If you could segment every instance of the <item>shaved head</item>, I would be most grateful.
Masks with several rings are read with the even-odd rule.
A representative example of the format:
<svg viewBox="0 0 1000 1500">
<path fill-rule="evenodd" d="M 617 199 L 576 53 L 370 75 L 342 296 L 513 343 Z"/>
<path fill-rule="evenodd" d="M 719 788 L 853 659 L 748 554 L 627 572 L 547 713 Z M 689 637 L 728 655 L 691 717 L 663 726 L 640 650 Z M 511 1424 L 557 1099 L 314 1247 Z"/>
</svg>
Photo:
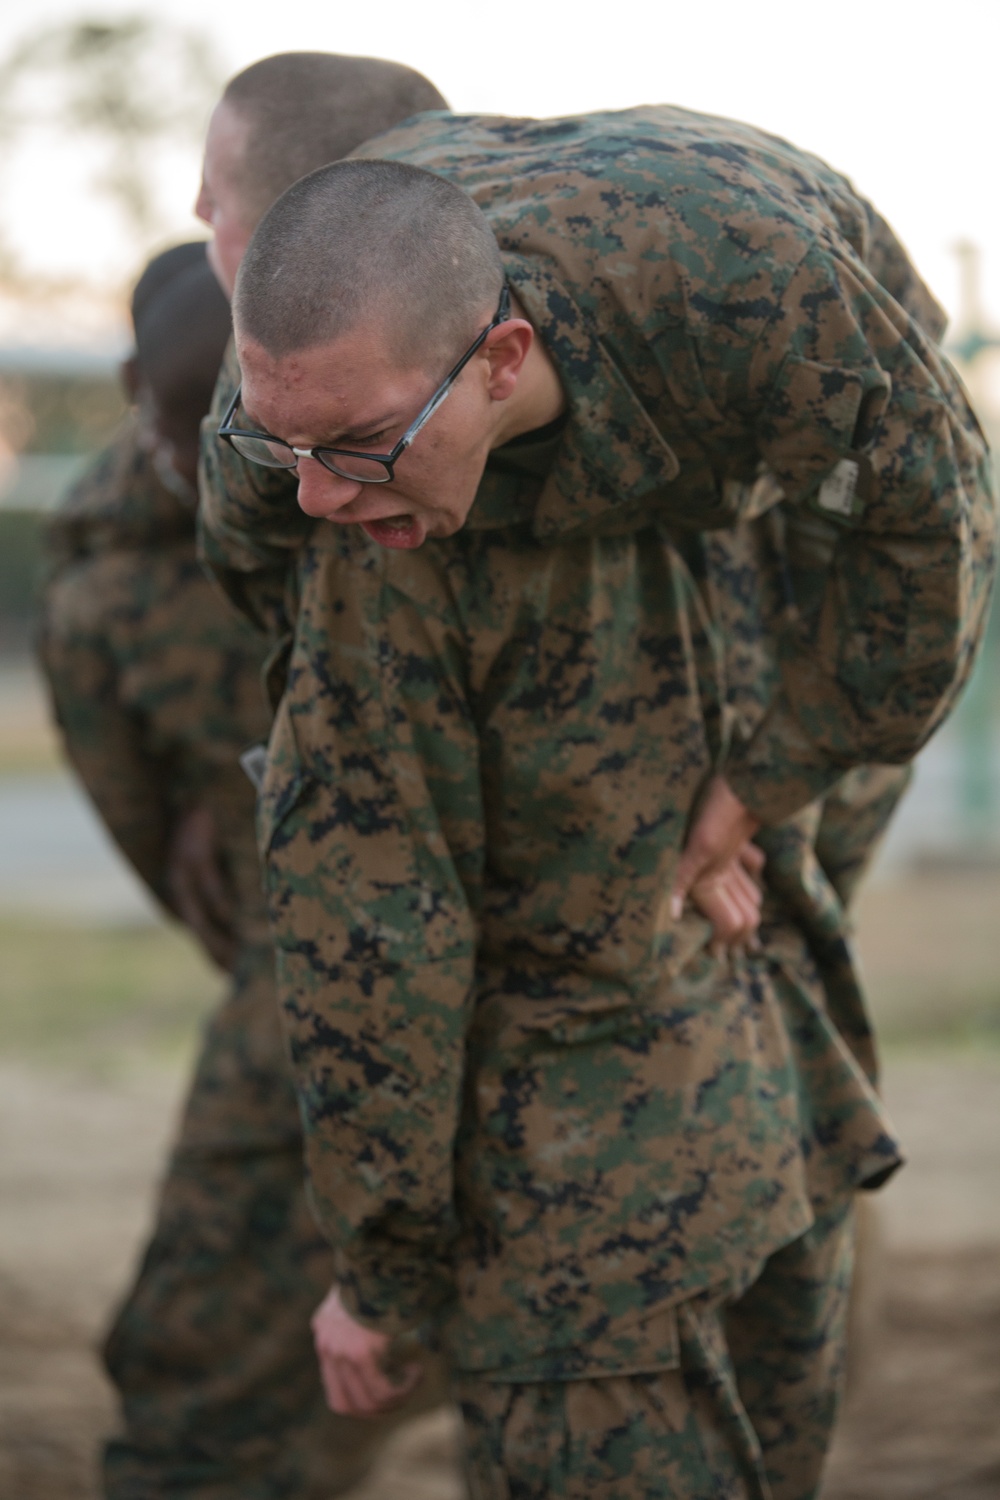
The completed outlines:
<svg viewBox="0 0 1000 1500">
<path fill-rule="evenodd" d="M 221 359 L 231 332 L 229 306 L 207 262 L 205 242 L 192 242 L 174 247 L 150 261 L 137 283 L 132 296 L 132 314 L 136 346 L 136 363 L 140 379 L 151 387 L 162 407 L 188 416 L 195 429 L 209 406 Z"/>
<path fill-rule="evenodd" d="M 313 52 L 291 52 L 264 58 L 237 75 L 227 84 L 222 101 L 245 123 L 247 132 L 242 161 L 237 165 L 235 182 L 247 224 L 254 225 L 283 191 L 301 177 L 327 163 L 341 159 L 363 143 L 416 113 L 449 108 L 442 95 L 423 75 L 403 65 L 378 59 Z"/>
<path fill-rule="evenodd" d="M 403 163 L 375 160 L 342 161 L 315 171 L 289 189 L 263 218 L 249 245 L 236 283 L 234 314 L 237 330 L 275 356 L 329 343 L 360 326 L 377 328 L 386 335 L 400 365 L 425 368 L 455 359 L 495 312 L 505 276 L 496 240 L 481 210 L 467 194 L 439 176 Z"/>
</svg>

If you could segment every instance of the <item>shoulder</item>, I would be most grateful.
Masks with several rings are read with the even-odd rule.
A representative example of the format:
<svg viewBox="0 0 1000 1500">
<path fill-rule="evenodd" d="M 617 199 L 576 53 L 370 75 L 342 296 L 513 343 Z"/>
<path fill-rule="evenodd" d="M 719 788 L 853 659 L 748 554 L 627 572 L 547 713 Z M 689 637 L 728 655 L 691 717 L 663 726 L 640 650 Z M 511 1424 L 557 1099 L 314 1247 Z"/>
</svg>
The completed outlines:
<svg viewBox="0 0 1000 1500">
<path fill-rule="evenodd" d="M 550 119 L 436 113 L 421 115 L 364 144 L 354 155 L 403 160 L 453 178 L 486 207 L 530 205 L 533 200 L 592 196 L 611 221 L 630 209 L 646 213 L 679 208 L 687 199 L 722 200 L 733 210 L 752 208 L 765 217 L 790 217 L 793 222 L 836 218 L 854 194 L 849 183 L 818 159 L 780 139 L 743 123 L 664 105 L 649 105 L 627 110 Z"/>
<path fill-rule="evenodd" d="M 106 448 L 101 451 L 70 490 L 50 522 L 48 540 L 50 555 L 56 567 L 65 564 L 69 559 L 126 548 L 134 548 L 194 536 L 194 513 L 165 488 L 156 473 L 151 459 L 140 444 L 135 420 L 128 416 Z"/>
</svg>

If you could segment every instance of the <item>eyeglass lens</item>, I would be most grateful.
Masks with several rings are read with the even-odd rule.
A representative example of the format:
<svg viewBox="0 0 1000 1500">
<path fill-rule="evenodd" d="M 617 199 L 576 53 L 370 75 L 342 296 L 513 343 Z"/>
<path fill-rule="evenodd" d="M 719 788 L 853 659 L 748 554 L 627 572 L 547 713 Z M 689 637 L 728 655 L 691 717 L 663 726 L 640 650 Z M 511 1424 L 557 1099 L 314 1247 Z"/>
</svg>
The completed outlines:
<svg viewBox="0 0 1000 1500">
<path fill-rule="evenodd" d="M 279 440 L 272 440 L 240 434 L 231 434 L 230 441 L 237 452 L 254 463 L 269 467 L 290 468 L 294 467 L 297 461 L 296 456 L 290 446 Z"/>
</svg>

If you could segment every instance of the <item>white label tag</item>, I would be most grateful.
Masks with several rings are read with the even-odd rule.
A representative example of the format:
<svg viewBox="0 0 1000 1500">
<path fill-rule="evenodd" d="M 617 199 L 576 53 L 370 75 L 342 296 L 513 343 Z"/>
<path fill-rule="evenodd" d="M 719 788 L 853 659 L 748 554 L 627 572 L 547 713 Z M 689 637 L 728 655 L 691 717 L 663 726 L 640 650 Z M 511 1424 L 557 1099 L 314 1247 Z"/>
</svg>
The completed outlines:
<svg viewBox="0 0 1000 1500">
<path fill-rule="evenodd" d="M 244 751 L 239 757 L 239 764 L 257 792 L 261 791 L 267 767 L 267 747 L 262 744 L 257 744 Z"/>
<path fill-rule="evenodd" d="M 817 497 L 818 503 L 823 509 L 845 516 L 850 516 L 853 511 L 853 503 L 859 476 L 859 464 L 851 459 L 842 459 L 836 466 L 820 486 Z"/>
</svg>

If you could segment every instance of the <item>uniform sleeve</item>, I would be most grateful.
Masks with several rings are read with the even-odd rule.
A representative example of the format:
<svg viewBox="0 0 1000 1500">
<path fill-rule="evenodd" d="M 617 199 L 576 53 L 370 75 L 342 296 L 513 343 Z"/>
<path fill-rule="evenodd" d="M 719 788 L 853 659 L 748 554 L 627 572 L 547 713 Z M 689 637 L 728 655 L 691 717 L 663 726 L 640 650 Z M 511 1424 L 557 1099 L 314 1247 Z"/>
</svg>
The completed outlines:
<svg viewBox="0 0 1000 1500">
<path fill-rule="evenodd" d="M 453 638 L 424 590 L 421 602 L 371 580 L 385 559 L 347 559 L 356 538 L 336 538 L 346 555 L 327 592 L 318 586 L 305 606 L 289 690 L 276 724 L 260 819 L 279 976 L 305 1133 L 314 1209 L 335 1250 L 337 1275 L 346 1304 L 358 1319 L 392 1335 L 422 1322 L 453 1296 L 452 1246 L 457 1227 L 453 1165 L 461 1116 L 477 937 L 476 908 L 484 845 L 477 738 Z M 428 562 L 416 554 L 405 565 L 419 578 Z M 311 606 L 320 593 L 325 601 L 322 615 Z"/>
<path fill-rule="evenodd" d="M 734 749 L 726 774 L 736 794 L 764 823 L 775 823 L 825 792 L 847 771 L 861 764 L 900 764 L 912 758 L 947 715 L 971 670 L 984 631 L 996 552 L 996 505 L 988 450 L 956 376 L 919 328 L 864 270 L 814 248 L 800 264 L 751 361 L 747 416 L 754 428 L 758 452 L 780 481 L 790 504 L 807 506 L 836 525 L 838 534 L 819 603 L 783 643 L 780 689 L 753 737 Z"/>
<path fill-rule="evenodd" d="M 140 725 L 121 701 L 118 692 L 118 666 L 100 633 L 89 628 L 94 591 L 88 578 L 90 565 L 84 561 L 59 572 L 49 583 L 44 596 L 39 655 L 68 757 L 112 836 L 146 885 L 167 908 L 172 906 L 166 890 L 166 856 L 172 812 L 167 791 L 170 783 L 170 766 L 147 752 Z"/>
<path fill-rule="evenodd" d="M 911 766 L 860 767 L 843 778 L 824 800 L 822 815 L 815 839 L 816 857 L 846 910 L 851 906 L 888 830 L 889 825 L 912 777 Z"/>
<path fill-rule="evenodd" d="M 218 428 L 240 381 L 239 365 L 231 342 L 219 374 L 211 411 L 202 424 L 199 481 L 199 553 L 205 564 L 235 607 L 259 629 L 277 641 L 289 634 L 297 612 L 296 560 L 315 523 L 298 508 L 295 473 L 268 469 L 248 463 L 218 437 Z"/>
</svg>

